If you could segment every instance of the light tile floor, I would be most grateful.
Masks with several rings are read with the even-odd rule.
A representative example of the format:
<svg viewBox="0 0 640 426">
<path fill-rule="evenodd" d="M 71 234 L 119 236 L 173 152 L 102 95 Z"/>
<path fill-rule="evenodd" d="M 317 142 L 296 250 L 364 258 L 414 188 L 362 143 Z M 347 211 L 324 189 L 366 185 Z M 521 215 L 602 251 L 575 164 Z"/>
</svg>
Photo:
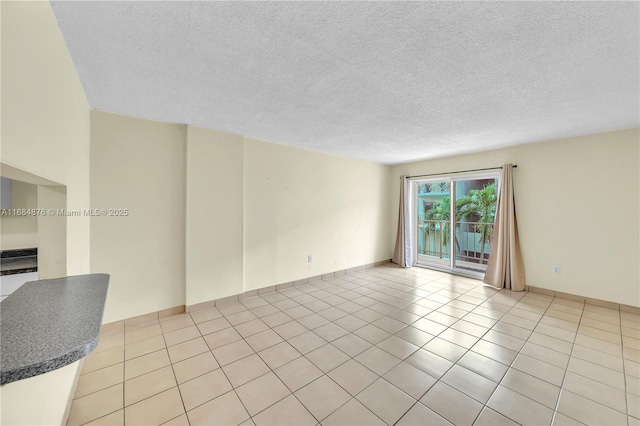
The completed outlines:
<svg viewBox="0 0 640 426">
<path fill-rule="evenodd" d="M 235 425 L 239 424 L 294 425 L 507 425 L 518 424 L 543 425 L 640 425 L 640 315 L 535 293 L 498 291 L 475 280 L 418 268 L 402 269 L 390 264 L 248 298 L 239 303 L 164 318 L 129 320 L 104 326 L 98 347 L 84 362 L 68 424 L 131 425 Z"/>
</svg>

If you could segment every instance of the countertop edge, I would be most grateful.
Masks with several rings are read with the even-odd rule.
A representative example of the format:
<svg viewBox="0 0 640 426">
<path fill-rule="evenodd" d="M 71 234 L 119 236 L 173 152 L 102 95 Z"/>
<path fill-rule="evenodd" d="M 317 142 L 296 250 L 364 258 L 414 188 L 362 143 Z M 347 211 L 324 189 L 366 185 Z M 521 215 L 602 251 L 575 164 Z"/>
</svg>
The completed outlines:
<svg viewBox="0 0 640 426">
<path fill-rule="evenodd" d="M 88 344 L 72 350 L 68 353 L 56 358 L 50 360 L 46 360 L 39 363 L 7 371 L 2 371 L 0 375 L 0 385 L 3 385 L 43 374 L 64 367 L 77 361 L 85 357 L 94 350 L 98 343 L 99 336 L 98 335 Z"/>
<path fill-rule="evenodd" d="M 44 374 L 69 365 L 89 355 L 98 345 L 100 330 L 105 307 L 110 274 L 96 273 L 74 276 L 33 281 L 26 283 L 3 301 L 0 310 L 1 328 L 0 341 L 2 346 L 0 377 L 0 386 Z M 50 303 L 47 309 L 41 309 L 34 313 L 27 309 L 32 300 L 46 298 Z M 50 334 L 51 325 L 55 325 L 56 332 Z"/>
</svg>

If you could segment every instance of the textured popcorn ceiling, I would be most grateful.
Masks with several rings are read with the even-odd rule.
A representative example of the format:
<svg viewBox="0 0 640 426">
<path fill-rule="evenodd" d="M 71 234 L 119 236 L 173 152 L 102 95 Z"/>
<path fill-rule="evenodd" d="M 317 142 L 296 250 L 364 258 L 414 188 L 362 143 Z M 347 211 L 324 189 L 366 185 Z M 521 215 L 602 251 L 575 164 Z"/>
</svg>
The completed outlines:
<svg viewBox="0 0 640 426">
<path fill-rule="evenodd" d="M 53 2 L 53 8 L 92 108 L 163 121 L 186 123 L 240 134 L 259 139 L 390 164 L 622 128 L 639 126 L 640 10 L 637 2 L 138 2 Z"/>
</svg>

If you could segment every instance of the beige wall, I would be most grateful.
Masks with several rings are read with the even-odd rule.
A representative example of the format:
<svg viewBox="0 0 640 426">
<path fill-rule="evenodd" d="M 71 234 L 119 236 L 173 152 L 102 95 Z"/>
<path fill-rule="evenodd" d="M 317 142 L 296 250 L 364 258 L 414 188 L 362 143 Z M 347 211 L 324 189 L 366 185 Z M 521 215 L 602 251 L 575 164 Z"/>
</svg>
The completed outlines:
<svg viewBox="0 0 640 426">
<path fill-rule="evenodd" d="M 38 243 L 37 228 L 38 220 L 36 216 L 0 216 L 0 250 L 37 247 Z M 38 194 L 36 185 L 16 180 L 12 180 L 12 208 L 27 209 L 34 209 L 38 207 Z"/>
<path fill-rule="evenodd" d="M 187 140 L 187 190 L 186 213 L 186 304 L 191 305 L 236 294 L 243 293 L 243 152 L 244 140 L 241 136 L 189 126 Z"/>
<path fill-rule="evenodd" d="M 112 321 L 184 304 L 189 305 L 237 294 L 246 291 L 390 258 L 388 222 L 389 167 L 250 139 L 213 130 L 162 123 L 94 111 L 92 115 L 92 208 L 111 207 L 130 208 L 131 216 L 122 218 L 92 218 L 92 272 L 109 272 L 112 276 L 104 321 Z M 308 254 L 313 255 L 313 263 L 306 262 Z"/>
<path fill-rule="evenodd" d="M 65 425 L 68 414 L 71 400 L 69 396 L 73 395 L 75 389 L 77 376 L 79 375 L 82 361 L 78 361 L 47 373 L 7 384 L 0 387 L 0 425 Z"/>
<path fill-rule="evenodd" d="M 287 282 L 390 258 L 392 252 L 386 243 L 390 239 L 389 218 L 389 167 L 382 165 L 249 139 L 245 139 L 244 158 L 244 257 L 245 291 Z M 307 255 L 313 255 L 313 262 L 308 264 Z"/>
<path fill-rule="evenodd" d="M 111 277 L 104 317 L 104 323 L 184 304 L 185 300 L 185 155 L 186 126 L 156 122 L 97 111 L 91 111 L 91 209 L 129 209 L 128 216 L 91 217 L 91 271 L 109 273 Z"/>
<path fill-rule="evenodd" d="M 519 228 L 528 285 L 636 306 L 640 306 L 639 260 L 640 216 L 639 153 L 640 133 L 638 128 L 526 145 L 486 152 L 393 166 L 391 175 L 393 194 L 390 206 L 392 235 L 391 246 L 397 224 L 398 176 L 405 174 L 413 175 L 498 166 L 505 163 L 518 164 L 514 177 Z M 561 275 L 552 274 L 553 264 L 561 265 Z"/>
<path fill-rule="evenodd" d="M 92 208 L 120 206 L 131 209 L 131 216 L 123 218 L 92 218 L 92 271 L 110 273 L 112 277 L 104 321 L 111 321 L 183 304 L 190 305 L 241 293 L 246 291 L 390 258 L 388 222 L 389 167 L 250 139 L 214 130 L 160 123 L 101 112 L 92 112 Z M 307 255 L 313 255 L 313 263 L 307 263 Z"/>
<path fill-rule="evenodd" d="M 67 217 L 63 215 L 52 215 L 48 214 L 37 217 L 38 225 L 38 278 L 42 279 L 57 278 L 67 276 L 66 239 L 65 237 L 66 233 Z M 38 205 L 40 209 L 53 210 L 57 211 L 66 209 L 66 188 L 63 186 L 52 186 L 38 185 Z"/>
<path fill-rule="evenodd" d="M 1 13 L 1 110 L 0 161 L 4 164 L 67 186 L 67 208 L 87 208 L 89 204 L 89 111 L 86 99 L 49 2 L 4 2 L 0 3 Z M 78 362 L 69 366 L 44 375 L 0 387 L 2 405 L 0 424 L 63 424 L 67 406 L 74 388 L 78 370 Z M 89 273 L 89 218 L 67 218 L 67 271 L 71 274 Z"/>
<path fill-rule="evenodd" d="M 61 34 L 49 2 L 2 2 L 1 4 L 2 12 L 1 111 L 1 162 L 10 166 L 67 186 L 67 209 L 87 209 L 90 203 L 89 184 L 89 108 L 81 85 Z M 69 274 L 89 273 L 89 219 L 84 217 L 69 217 L 67 221 L 67 269 Z"/>
</svg>

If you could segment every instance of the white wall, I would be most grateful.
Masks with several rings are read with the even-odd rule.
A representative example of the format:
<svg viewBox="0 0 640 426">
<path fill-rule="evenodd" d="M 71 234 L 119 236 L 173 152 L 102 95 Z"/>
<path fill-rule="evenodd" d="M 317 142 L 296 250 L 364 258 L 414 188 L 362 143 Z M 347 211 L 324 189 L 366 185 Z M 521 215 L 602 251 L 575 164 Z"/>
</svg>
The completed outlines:
<svg viewBox="0 0 640 426">
<path fill-rule="evenodd" d="M 186 304 L 191 305 L 229 296 L 243 292 L 243 154 L 244 138 L 240 136 L 196 127 L 189 126 L 187 133 L 187 190 L 186 213 Z"/>
<path fill-rule="evenodd" d="M 2 110 L 1 143 L 0 150 L 2 163 L 44 178 L 67 187 L 67 208 L 72 209 L 88 208 L 90 203 L 89 182 L 89 108 L 81 85 L 61 34 L 49 2 L 6 2 L 1 2 L 2 16 L 1 106 Z M 84 217 L 69 217 L 67 221 L 67 270 L 69 274 L 80 274 L 89 272 L 89 219 Z"/>
<path fill-rule="evenodd" d="M 393 194 L 390 209 L 392 213 L 391 226 L 394 231 L 390 243 L 392 247 L 397 225 L 398 177 L 403 174 L 414 175 L 499 166 L 505 163 L 513 163 L 519 166 L 514 171 L 517 216 L 528 284 L 537 287 L 640 307 L 640 289 L 638 263 L 640 256 L 640 211 L 639 158 L 640 132 L 638 128 L 526 145 L 473 154 L 393 166 L 391 175 Z M 561 265 L 561 275 L 552 274 L 553 264 Z"/>
<path fill-rule="evenodd" d="M 244 273 L 245 291 L 305 278 L 391 258 L 391 251 L 387 243 L 390 239 L 389 218 L 389 166 L 380 165 L 246 138 L 244 150 Z M 307 255 L 313 255 L 313 262 L 308 264 Z"/>
<path fill-rule="evenodd" d="M 185 183 L 186 169 L 185 146 L 186 126 L 182 125 L 162 123 L 98 111 L 91 111 L 91 209 L 129 209 L 129 216 L 91 217 L 91 271 L 109 273 L 111 277 L 104 317 L 104 323 L 185 304 Z"/>
<path fill-rule="evenodd" d="M 1 107 L 2 113 L 0 143 L 0 163 L 67 186 L 67 208 L 87 208 L 89 204 L 89 110 L 87 102 L 49 2 L 4 2 L 0 3 L 1 27 Z M 0 387 L 2 404 L 0 424 L 62 424 L 78 373 L 78 362 L 51 373 Z M 89 273 L 89 218 L 67 218 L 67 271 L 71 274 Z"/>
</svg>

